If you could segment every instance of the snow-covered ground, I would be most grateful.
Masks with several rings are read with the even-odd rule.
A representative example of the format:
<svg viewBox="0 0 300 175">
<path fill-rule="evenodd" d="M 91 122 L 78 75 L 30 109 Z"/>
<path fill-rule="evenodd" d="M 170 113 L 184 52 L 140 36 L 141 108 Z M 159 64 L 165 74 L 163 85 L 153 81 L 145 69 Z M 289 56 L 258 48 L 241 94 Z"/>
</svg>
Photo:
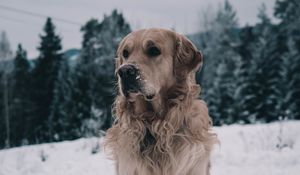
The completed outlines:
<svg viewBox="0 0 300 175">
<path fill-rule="evenodd" d="M 216 149 L 212 157 L 212 175 L 288 175 L 300 175 L 300 121 L 287 121 L 285 122 L 280 122 L 269 124 L 248 125 L 244 126 L 238 125 L 226 126 L 219 128 L 215 128 L 221 143 Z"/>
<path fill-rule="evenodd" d="M 280 122 L 268 124 L 245 125 L 247 126 L 236 125 L 216 127 L 215 131 L 218 135 L 221 144 L 216 147 L 212 157 L 212 175 L 300 175 L 300 121 L 288 121 L 286 122 Z M 100 140 L 93 138 L 91 139 L 81 139 L 74 141 L 67 141 L 58 143 L 27 146 L 0 151 L 0 175 L 95 175 L 114 175 L 113 162 L 107 159 L 102 150 L 97 153 Z"/>
</svg>

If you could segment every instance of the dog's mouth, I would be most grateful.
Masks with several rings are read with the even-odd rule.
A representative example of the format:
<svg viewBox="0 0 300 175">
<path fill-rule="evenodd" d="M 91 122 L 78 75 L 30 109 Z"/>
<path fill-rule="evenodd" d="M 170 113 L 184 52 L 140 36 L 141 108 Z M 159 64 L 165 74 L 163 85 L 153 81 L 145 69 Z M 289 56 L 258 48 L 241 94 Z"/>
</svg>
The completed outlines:
<svg viewBox="0 0 300 175">
<path fill-rule="evenodd" d="M 121 66 L 120 66 L 117 72 L 119 76 L 121 85 L 121 89 L 122 93 L 128 100 L 133 101 L 139 96 L 143 96 L 146 101 L 152 101 L 154 98 L 156 93 L 155 92 L 153 86 L 152 86 L 145 80 L 137 66 L 138 65 L 132 64 L 125 64 Z"/>
<path fill-rule="evenodd" d="M 141 77 L 140 75 L 135 76 L 137 77 L 124 79 L 121 78 L 121 89 L 124 96 L 130 101 L 135 101 L 137 97 L 141 97 L 141 96 L 147 101 L 151 101 L 155 98 L 155 94 L 151 88 L 147 87 L 146 83 L 145 82 Z"/>
</svg>

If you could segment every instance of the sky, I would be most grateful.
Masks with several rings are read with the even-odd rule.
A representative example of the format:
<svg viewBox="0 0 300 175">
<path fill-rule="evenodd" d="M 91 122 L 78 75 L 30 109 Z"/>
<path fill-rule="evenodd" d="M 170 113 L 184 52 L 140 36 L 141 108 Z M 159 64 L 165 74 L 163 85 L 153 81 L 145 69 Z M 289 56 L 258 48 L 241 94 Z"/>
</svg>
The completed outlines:
<svg viewBox="0 0 300 175">
<path fill-rule="evenodd" d="M 37 57 L 38 53 L 36 49 L 39 44 L 39 35 L 42 34 L 42 29 L 45 22 L 45 16 L 49 16 L 55 18 L 63 19 L 69 22 L 62 22 L 58 20 L 53 20 L 56 26 L 57 31 L 62 38 L 62 42 L 64 50 L 72 48 L 80 48 L 81 45 L 82 35 L 79 28 L 86 22 L 92 18 L 102 19 L 104 14 L 110 14 L 113 9 L 117 9 L 124 14 L 126 20 L 130 23 L 133 30 L 151 27 L 173 28 L 178 32 L 184 34 L 191 34 L 204 29 L 201 25 L 201 16 L 203 16 L 203 12 L 209 12 L 217 9 L 219 4 L 225 0 L 132 0 L 0 0 L 0 31 L 6 31 L 13 50 L 16 48 L 18 43 L 22 43 L 23 47 L 28 51 L 29 58 Z M 237 12 L 240 26 L 257 23 L 257 9 L 264 2 L 267 7 L 267 13 L 272 16 L 275 0 L 229 0 Z M 20 13 L 6 9 L 11 8 L 40 15 L 40 17 L 32 16 L 28 14 Z"/>
</svg>

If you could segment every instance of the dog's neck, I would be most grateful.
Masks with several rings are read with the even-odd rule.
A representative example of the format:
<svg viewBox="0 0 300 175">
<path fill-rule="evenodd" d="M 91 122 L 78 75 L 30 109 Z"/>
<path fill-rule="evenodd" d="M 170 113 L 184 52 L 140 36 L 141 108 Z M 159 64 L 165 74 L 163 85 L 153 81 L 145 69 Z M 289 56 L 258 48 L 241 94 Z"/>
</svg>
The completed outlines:
<svg viewBox="0 0 300 175">
<path fill-rule="evenodd" d="M 157 97 L 151 101 L 149 101 L 145 100 L 143 96 L 139 96 L 133 101 L 129 101 L 126 99 L 124 99 L 124 102 L 126 106 L 126 110 L 128 110 L 133 116 L 134 117 L 140 118 L 142 120 L 148 121 L 148 122 L 156 118 L 162 118 L 166 110 L 165 111 L 166 105 L 165 100 L 158 98 Z"/>
<path fill-rule="evenodd" d="M 191 98 L 187 98 L 187 96 L 191 94 L 186 90 L 188 89 L 183 86 L 175 86 L 163 92 L 159 92 L 151 101 L 147 101 L 142 95 L 135 96 L 134 100 L 132 99 L 127 98 L 121 95 L 118 96 L 117 101 L 120 101 L 122 105 L 121 105 L 124 110 L 125 108 L 126 113 L 131 115 L 130 116 L 138 120 L 145 122 L 146 126 L 151 125 L 152 121 L 157 120 L 164 120 L 164 119 L 168 114 L 171 108 L 175 106 L 179 106 L 182 104 L 188 103 L 186 99 L 193 99 Z"/>
</svg>

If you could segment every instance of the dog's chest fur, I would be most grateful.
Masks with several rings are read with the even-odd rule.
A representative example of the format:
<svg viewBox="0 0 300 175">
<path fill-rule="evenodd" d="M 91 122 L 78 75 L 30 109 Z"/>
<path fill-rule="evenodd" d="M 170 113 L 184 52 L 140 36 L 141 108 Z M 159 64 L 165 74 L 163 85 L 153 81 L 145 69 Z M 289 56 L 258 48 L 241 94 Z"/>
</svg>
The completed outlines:
<svg viewBox="0 0 300 175">
<path fill-rule="evenodd" d="M 154 146 L 156 142 L 156 138 L 153 136 L 149 130 L 150 129 L 146 129 L 146 132 L 144 137 L 140 144 L 140 152 L 142 153 L 147 149 L 150 147 L 153 147 Z"/>
</svg>

